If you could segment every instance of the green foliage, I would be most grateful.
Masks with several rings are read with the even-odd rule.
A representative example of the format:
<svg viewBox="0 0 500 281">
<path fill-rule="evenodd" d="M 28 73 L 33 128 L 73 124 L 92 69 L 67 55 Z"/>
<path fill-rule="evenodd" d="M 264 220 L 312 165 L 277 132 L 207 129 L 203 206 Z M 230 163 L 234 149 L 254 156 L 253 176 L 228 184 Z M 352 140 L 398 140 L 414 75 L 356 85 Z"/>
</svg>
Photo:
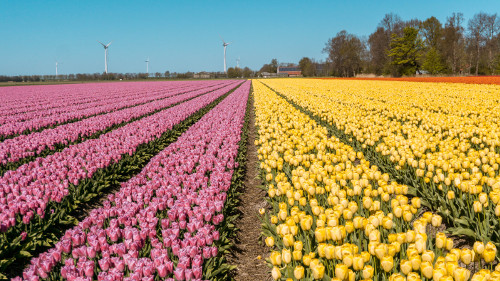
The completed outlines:
<svg viewBox="0 0 500 281">
<path fill-rule="evenodd" d="M 429 73 L 433 75 L 437 74 L 442 73 L 446 70 L 446 67 L 444 63 L 441 55 L 435 48 L 431 48 L 427 53 L 422 66 L 424 70 L 428 71 Z"/>
<path fill-rule="evenodd" d="M 230 67 L 229 69 L 228 67 L 227 74 L 228 78 L 237 78 L 242 77 L 242 72 L 241 68 L 237 67 Z"/>
<path fill-rule="evenodd" d="M 390 45 L 389 55 L 392 59 L 391 64 L 397 66 L 399 75 L 414 75 L 416 71 L 420 70 L 419 61 L 420 57 L 422 56 L 423 42 L 419 35 L 419 30 L 413 27 L 404 27 L 402 36 L 398 36 L 393 33 Z"/>
<path fill-rule="evenodd" d="M 313 62 L 310 58 L 307 57 L 303 57 L 299 62 L 299 66 L 301 70 L 303 76 L 308 77 L 314 76 L 316 75 L 315 71 L 316 72 L 315 66 Z"/>
</svg>

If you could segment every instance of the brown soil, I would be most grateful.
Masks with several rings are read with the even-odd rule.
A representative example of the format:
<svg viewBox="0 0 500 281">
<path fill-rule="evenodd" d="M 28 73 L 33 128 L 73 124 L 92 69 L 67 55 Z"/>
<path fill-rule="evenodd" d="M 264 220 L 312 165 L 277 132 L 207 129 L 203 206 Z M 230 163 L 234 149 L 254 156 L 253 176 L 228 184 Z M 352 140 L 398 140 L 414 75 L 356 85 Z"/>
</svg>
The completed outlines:
<svg viewBox="0 0 500 281">
<path fill-rule="evenodd" d="M 229 263 L 237 266 L 233 276 L 237 281 L 256 280 L 272 280 L 269 267 L 266 264 L 265 258 L 269 256 L 269 251 L 266 247 L 261 236 L 261 225 L 259 217 L 259 208 L 269 208 L 267 201 L 265 200 L 266 192 L 260 188 L 261 182 L 259 175 L 259 161 L 257 155 L 257 148 L 254 143 L 257 135 L 255 124 L 255 118 L 253 102 L 253 97 L 251 96 L 251 100 L 248 141 L 247 146 L 247 163 L 245 180 L 242 192 L 239 210 L 241 215 L 236 223 L 239 229 L 232 254 L 228 258 Z"/>
</svg>

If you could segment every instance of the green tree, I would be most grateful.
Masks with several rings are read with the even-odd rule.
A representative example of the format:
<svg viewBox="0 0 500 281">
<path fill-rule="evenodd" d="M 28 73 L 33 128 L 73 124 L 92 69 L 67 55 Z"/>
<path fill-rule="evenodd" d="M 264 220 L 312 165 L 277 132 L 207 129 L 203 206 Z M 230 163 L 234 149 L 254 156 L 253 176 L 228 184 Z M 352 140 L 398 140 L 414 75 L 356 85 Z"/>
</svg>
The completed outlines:
<svg viewBox="0 0 500 281">
<path fill-rule="evenodd" d="M 443 59 L 441 55 L 436 48 L 430 48 L 430 49 L 427 53 L 423 63 L 422 68 L 427 71 L 431 74 L 433 75 L 437 74 L 442 73 L 446 70 L 446 67 L 443 61 Z"/>
<path fill-rule="evenodd" d="M 303 57 L 299 62 L 299 67 L 301 70 L 303 76 L 308 77 L 314 76 L 316 75 L 315 70 L 316 70 L 314 62 L 309 58 L 307 57 Z"/>
<path fill-rule="evenodd" d="M 246 78 L 250 78 L 252 75 L 252 70 L 250 69 L 251 68 L 245 67 L 242 72 L 243 77 Z"/>
<path fill-rule="evenodd" d="M 422 40 L 419 36 L 419 29 L 412 27 L 404 27 L 402 36 L 398 36 L 395 34 L 393 34 L 391 40 L 389 54 L 388 54 L 392 59 L 391 63 L 397 67 L 398 73 L 400 75 L 413 75 L 420 70 L 419 60 L 422 54 L 423 46 Z"/>
<path fill-rule="evenodd" d="M 238 78 L 242 76 L 242 72 L 241 68 L 235 67 L 230 67 L 229 69 L 228 67 L 227 74 L 228 78 Z"/>
</svg>

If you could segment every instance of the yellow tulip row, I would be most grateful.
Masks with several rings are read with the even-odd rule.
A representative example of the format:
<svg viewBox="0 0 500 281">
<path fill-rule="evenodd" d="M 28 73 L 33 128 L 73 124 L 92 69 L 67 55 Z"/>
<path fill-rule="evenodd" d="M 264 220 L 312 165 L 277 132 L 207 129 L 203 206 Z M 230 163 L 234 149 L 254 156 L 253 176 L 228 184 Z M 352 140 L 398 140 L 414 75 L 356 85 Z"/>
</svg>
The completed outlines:
<svg viewBox="0 0 500 281">
<path fill-rule="evenodd" d="M 461 250 L 453 247 L 453 240 L 440 233 L 432 235 L 427 231 L 441 225 L 441 216 L 422 211 L 420 197 L 407 198 L 408 186 L 399 184 L 365 159 L 364 155 L 335 137 L 328 135 L 327 129 L 298 110 L 259 81 L 254 79 L 253 84 L 257 128 L 259 137 L 256 141 L 260 163 L 272 209 L 269 213 L 262 209 L 264 242 L 272 249 L 268 261 L 272 267 L 271 274 L 274 280 L 418 280 L 433 278 L 437 280 L 469 280 L 471 272 L 459 264 L 471 265 L 491 261 L 496 255 L 495 244 L 478 242 L 474 250 Z M 483 270 L 474 274 L 473 279 L 478 281 L 483 274 L 493 280 L 500 280 L 500 266 L 495 270 Z"/>
<path fill-rule="evenodd" d="M 368 81 L 303 79 L 272 79 L 264 83 L 326 123 L 340 135 L 345 136 L 347 143 L 357 146 L 360 150 L 370 155 L 370 160 L 392 175 L 410 185 L 419 187 L 415 192 L 432 206 L 442 206 L 436 211 L 445 215 L 445 219 L 455 227 L 454 231 L 458 234 L 464 234 L 485 242 L 492 241 L 500 245 L 500 168 L 500 102 L 498 98 L 500 86 L 489 85 Z"/>
</svg>

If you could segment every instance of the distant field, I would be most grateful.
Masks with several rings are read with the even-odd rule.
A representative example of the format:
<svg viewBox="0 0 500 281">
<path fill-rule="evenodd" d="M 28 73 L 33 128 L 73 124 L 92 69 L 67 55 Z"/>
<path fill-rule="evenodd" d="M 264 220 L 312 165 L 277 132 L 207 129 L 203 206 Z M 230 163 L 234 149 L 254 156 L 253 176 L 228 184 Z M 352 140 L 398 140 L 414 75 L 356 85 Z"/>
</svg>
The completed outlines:
<svg viewBox="0 0 500 281">
<path fill-rule="evenodd" d="M 369 80 L 390 81 L 399 81 L 422 82 L 435 82 L 456 83 L 479 84 L 493 84 L 500 85 L 500 76 L 469 76 L 467 77 L 416 77 L 394 78 L 320 78 L 323 79 L 342 79 L 365 80 Z"/>
</svg>

